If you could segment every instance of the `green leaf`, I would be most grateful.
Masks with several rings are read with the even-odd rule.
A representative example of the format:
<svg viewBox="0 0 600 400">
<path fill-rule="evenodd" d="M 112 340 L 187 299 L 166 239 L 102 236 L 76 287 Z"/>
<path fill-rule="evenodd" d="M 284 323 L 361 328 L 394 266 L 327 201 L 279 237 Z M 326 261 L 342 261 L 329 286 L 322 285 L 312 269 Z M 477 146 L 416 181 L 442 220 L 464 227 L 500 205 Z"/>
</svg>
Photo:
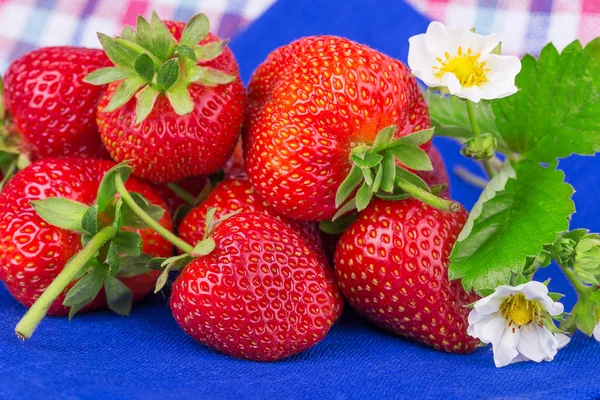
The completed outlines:
<svg viewBox="0 0 600 400">
<path fill-rule="evenodd" d="M 66 295 L 62 305 L 70 307 L 69 318 L 70 319 L 80 310 L 92 301 L 100 291 L 103 285 L 105 277 L 104 271 L 100 268 L 93 268 L 72 287 Z"/>
<path fill-rule="evenodd" d="M 195 62 L 196 60 L 196 55 L 193 49 L 190 47 L 183 45 L 181 45 L 177 47 L 175 51 L 179 56 L 188 58 L 190 60 Z"/>
<path fill-rule="evenodd" d="M 206 238 L 198 243 L 194 248 L 191 254 L 192 256 L 197 257 L 204 256 L 209 254 L 216 248 L 216 244 L 213 238 Z"/>
<path fill-rule="evenodd" d="M 98 233 L 98 205 L 94 204 L 88 208 L 86 212 L 83 216 L 81 220 L 81 225 L 83 230 L 87 232 L 91 235 L 94 235 Z"/>
<path fill-rule="evenodd" d="M 333 217 L 331 221 L 334 222 L 348 213 L 354 210 L 356 210 L 356 198 L 353 198 L 344 204 L 336 213 Z"/>
<path fill-rule="evenodd" d="M 356 197 L 356 207 L 358 211 L 364 210 L 369 204 L 373 195 L 373 192 L 370 186 L 365 181 L 358 191 Z"/>
<path fill-rule="evenodd" d="M 86 76 L 82 81 L 95 85 L 103 85 L 129 77 L 132 74 L 127 70 L 122 68 L 114 67 L 107 67 L 105 68 L 97 69 Z"/>
<path fill-rule="evenodd" d="M 103 212 L 109 204 L 111 204 L 114 200 L 115 195 L 117 191 L 114 180 L 116 174 L 120 174 L 124 183 L 129 178 L 132 168 L 125 162 L 116 165 L 106 172 L 99 185 L 96 202 L 99 213 Z"/>
<path fill-rule="evenodd" d="M 125 231 L 120 231 L 112 240 L 112 244 L 114 244 L 119 252 L 124 253 L 135 258 L 141 254 L 142 242 L 141 236 L 137 232 Z"/>
<path fill-rule="evenodd" d="M 435 129 L 433 128 L 430 128 L 416 131 L 408 135 L 395 139 L 391 144 L 392 147 L 398 145 L 405 145 L 418 146 L 424 144 L 428 142 L 432 139 Z"/>
<path fill-rule="evenodd" d="M 147 214 L 156 221 L 159 221 L 164 215 L 165 211 L 162 207 L 151 204 L 143 195 L 132 191 L 130 194 L 135 203 Z M 134 228 L 148 228 L 148 225 L 141 219 L 138 216 L 125 202 L 121 207 L 121 212 L 123 220 L 123 225 Z"/>
<path fill-rule="evenodd" d="M 155 292 L 156 293 L 164 287 L 167 282 L 169 273 L 171 271 L 179 270 L 189 263 L 192 259 L 189 254 L 184 254 L 172 257 L 165 260 L 161 265 L 164 269 L 160 276 L 158 278 L 156 283 Z"/>
<path fill-rule="evenodd" d="M 229 39 L 225 39 L 201 45 L 194 46 L 194 50 L 197 61 L 202 61 L 204 62 L 212 60 L 220 56 L 224 51 L 229 43 Z"/>
<path fill-rule="evenodd" d="M 559 233 L 568 229 L 570 216 L 574 211 L 574 204 L 570 198 L 573 192 L 572 187 L 564 182 L 564 175 L 561 171 L 543 167 L 533 162 L 525 160 L 514 165 L 514 175 L 512 175 L 510 167 L 506 167 L 493 178 L 474 208 L 453 249 L 449 271 L 449 279 L 462 279 L 462 284 L 466 291 L 494 288 L 500 285 L 508 284 L 512 273 L 517 274 L 522 273 L 529 257 L 536 257 L 542 252 L 544 245 L 553 243 Z"/>
<path fill-rule="evenodd" d="M 177 44 L 175 40 L 168 29 L 160 19 L 157 14 L 153 12 L 150 23 L 153 53 L 161 60 L 167 60 L 171 55 Z"/>
<path fill-rule="evenodd" d="M 140 43 L 140 39 L 135 30 L 130 26 L 125 26 L 122 31 L 120 36 L 125 39 L 132 42 L 136 43 Z"/>
<path fill-rule="evenodd" d="M 236 77 L 214 69 L 206 67 L 197 67 L 195 72 L 188 80 L 189 83 L 194 82 L 207 86 L 216 86 L 229 83 L 234 81 Z"/>
<path fill-rule="evenodd" d="M 391 125 L 379 131 L 374 142 L 372 151 L 376 154 L 388 146 L 392 141 L 394 135 L 397 129 L 395 125 Z"/>
<path fill-rule="evenodd" d="M 381 165 L 383 169 L 383 175 L 381 185 L 381 189 L 386 192 L 391 193 L 394 189 L 395 178 L 396 170 L 396 163 L 394 155 L 388 152 L 384 152 L 382 161 Z"/>
<path fill-rule="evenodd" d="M 161 91 L 167 91 L 170 87 L 174 85 L 177 80 L 179 76 L 179 64 L 177 59 L 171 59 L 162 65 L 158 71 L 157 77 L 157 81 L 156 86 Z"/>
<path fill-rule="evenodd" d="M 427 153 L 417 146 L 400 144 L 386 150 L 386 152 L 392 153 L 402 164 L 411 169 L 419 171 L 430 171 L 434 169 Z"/>
<path fill-rule="evenodd" d="M 135 60 L 134 68 L 137 74 L 147 83 L 151 84 L 154 78 L 155 68 L 154 64 L 151 58 L 147 54 L 143 53 L 138 56 Z"/>
<path fill-rule="evenodd" d="M 127 256 L 121 257 L 120 266 L 117 272 L 116 276 L 127 277 L 132 277 L 140 275 L 151 272 L 151 270 L 147 267 L 152 257 L 142 253 L 138 256 Z"/>
<path fill-rule="evenodd" d="M 321 231 L 330 234 L 341 234 L 346 231 L 349 226 L 359 217 L 359 213 L 352 213 L 341 217 L 335 221 L 321 221 L 319 225 Z"/>
<path fill-rule="evenodd" d="M 137 54 L 130 49 L 119 44 L 115 38 L 112 38 L 102 33 L 98 33 L 98 38 L 106 54 L 113 63 L 118 66 L 127 69 L 132 67 L 137 56 Z"/>
<path fill-rule="evenodd" d="M 50 224 L 64 229 L 81 232 L 85 232 L 82 226 L 82 219 L 87 212 L 89 207 L 87 205 L 64 198 L 48 198 L 41 200 L 31 201 L 31 203 L 36 212 L 42 219 Z"/>
<path fill-rule="evenodd" d="M 197 14 L 191 18 L 185 27 L 180 40 L 180 44 L 187 46 L 192 47 L 198 44 L 201 40 L 205 38 L 209 31 L 210 27 L 210 23 L 208 17 L 204 14 Z"/>
<path fill-rule="evenodd" d="M 128 316 L 131 311 L 133 299 L 133 295 L 131 290 L 117 278 L 113 276 L 108 276 L 105 281 L 104 284 L 108 307 L 117 314 L 123 316 Z"/>
<path fill-rule="evenodd" d="M 178 82 L 170 88 L 166 93 L 168 99 L 175 112 L 179 115 L 186 115 L 192 112 L 194 107 L 194 104 L 191 99 L 185 83 L 181 82 Z"/>
<path fill-rule="evenodd" d="M 150 23 L 140 14 L 137 19 L 136 29 L 140 44 L 145 48 L 149 50 L 152 48 L 152 39 Z"/>
<path fill-rule="evenodd" d="M 118 251 L 117 246 L 113 241 L 111 241 L 108 248 L 106 256 L 105 262 L 108 266 L 110 275 L 115 275 L 119 269 L 120 263 L 120 256 Z"/>
<path fill-rule="evenodd" d="M 535 161 L 548 162 L 573 154 L 590 155 L 600 150 L 600 56 L 600 38 L 589 43 L 584 50 L 578 40 L 572 43 L 560 54 L 552 44 L 547 45 L 541 52 L 537 61 L 528 54 L 522 59 L 522 69 L 516 79 L 516 85 L 521 89 L 516 94 L 493 102 L 493 110 L 497 117 L 496 124 L 504 139 L 511 149 Z"/>
<path fill-rule="evenodd" d="M 373 177 L 372 172 L 370 168 L 361 168 L 362 175 L 365 182 L 368 186 L 372 186 L 373 184 Z"/>
<path fill-rule="evenodd" d="M 153 109 L 157 98 L 160 92 L 152 86 L 146 86 L 145 88 L 138 92 L 136 96 L 137 100 L 136 109 L 136 125 L 141 123 L 146 119 Z"/>
<path fill-rule="evenodd" d="M 115 110 L 123 105 L 129 101 L 144 84 L 144 81 L 140 77 L 136 76 L 131 76 L 122 81 L 113 94 L 108 104 L 104 109 L 103 112 L 111 112 Z"/>
<path fill-rule="evenodd" d="M 376 166 L 383 160 L 383 156 L 380 154 L 372 152 L 366 152 L 363 158 L 356 155 L 352 155 L 352 160 L 355 165 L 361 168 L 371 168 Z"/>
<path fill-rule="evenodd" d="M 354 165 L 351 169 L 348 175 L 340 185 L 337 191 L 336 196 L 336 207 L 338 207 L 351 195 L 361 182 L 363 177 L 361 168 Z"/>
<path fill-rule="evenodd" d="M 377 167 L 377 171 L 373 182 L 372 188 L 372 192 L 376 192 L 379 191 L 383 176 L 383 168 L 381 164 Z"/>
</svg>

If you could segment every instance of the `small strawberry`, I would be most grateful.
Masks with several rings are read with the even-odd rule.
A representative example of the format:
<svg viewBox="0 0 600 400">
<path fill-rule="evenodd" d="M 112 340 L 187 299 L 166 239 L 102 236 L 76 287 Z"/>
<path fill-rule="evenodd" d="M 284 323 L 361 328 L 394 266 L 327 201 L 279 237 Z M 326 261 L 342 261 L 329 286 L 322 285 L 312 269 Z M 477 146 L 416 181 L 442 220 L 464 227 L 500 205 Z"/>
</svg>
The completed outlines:
<svg viewBox="0 0 600 400">
<path fill-rule="evenodd" d="M 139 16 L 136 31 L 129 27 L 124 30 L 121 37 L 113 38 L 99 34 L 99 38 L 106 53 L 117 67 L 99 70 L 87 77 L 86 81 L 96 84 L 110 84 L 98 107 L 97 120 L 102 139 L 111 155 L 117 161 L 130 160 L 134 174 L 154 182 L 174 182 L 190 176 L 208 175 L 221 169 L 232 153 L 240 132 L 245 108 L 245 91 L 239 76 L 238 65 L 225 40 L 221 40 L 208 32 L 209 22 L 205 15 L 200 14 L 192 18 L 188 24 L 170 21 L 162 22 L 154 13 L 150 22 Z"/>
<path fill-rule="evenodd" d="M 108 205 L 87 225 L 92 227 L 81 228 L 82 217 L 95 209 L 89 205 L 95 204 L 102 177 L 114 164 L 108 161 L 72 158 L 57 159 L 47 158 L 34 163 L 18 173 L 10 180 L 0 196 L 0 278 L 10 293 L 24 306 L 31 307 L 34 303 L 60 273 L 65 265 L 82 249 L 82 242 L 89 242 L 92 229 L 99 230 L 104 226 L 111 224 L 110 214 L 115 212 L 113 203 Z M 114 264 L 109 258 L 112 249 L 105 246 L 98 257 L 89 261 L 89 271 L 81 280 L 93 281 L 96 272 L 108 274 L 109 268 L 105 263 L 110 264 L 110 275 L 102 278 L 121 294 L 120 303 L 128 296 L 127 289 L 131 291 L 131 301 L 137 301 L 153 289 L 158 276 L 157 272 L 142 273 L 125 269 L 126 260 L 130 260 L 141 253 L 135 238 L 131 244 L 132 234 L 137 233 L 141 240 L 141 252 L 151 256 L 171 256 L 173 246 L 150 228 L 122 227 L 124 232 L 116 235 L 118 252 L 132 255 L 123 257 L 120 262 L 122 268 L 113 270 Z M 164 202 L 146 183 L 136 179 L 130 179 L 126 185 L 130 191 L 142 194 L 150 203 L 165 208 Z M 85 303 L 76 304 L 71 313 L 83 308 L 87 311 L 107 307 L 107 298 L 101 284 Z M 62 303 L 70 289 L 80 281 L 76 280 L 68 284 L 66 288 L 49 307 L 48 315 L 63 315 L 69 313 L 69 307 Z M 54 214 L 68 221 L 69 229 L 52 225 L 40 216 Z M 171 229 L 171 219 L 165 212 L 158 222 L 167 229 Z M 114 304 L 108 301 L 108 306 L 127 313 L 128 305 L 117 306 L 116 299 Z M 45 208 L 39 201 L 44 199 L 52 201 Z M 126 288 L 115 282 L 111 276 L 115 276 Z"/>
<path fill-rule="evenodd" d="M 259 361 L 272 361 L 287 357 L 308 349 L 323 339 L 328 332 L 334 320 L 334 298 L 330 283 L 324 274 L 319 260 L 302 239 L 287 226 L 274 218 L 258 213 L 241 213 L 230 218 L 216 226 L 213 236 L 215 247 L 210 254 L 197 258 L 185 267 L 173 285 L 170 303 L 174 318 L 186 333 L 207 346 L 235 357 Z"/>
<path fill-rule="evenodd" d="M 72 47 L 46 47 L 31 52 L 13 62 L 6 73 L 4 84 L 4 99 L 11 124 L 11 130 L 17 133 L 22 139 L 21 150 L 32 153 L 32 158 L 76 156 L 87 157 L 107 156 L 106 151 L 101 141 L 96 122 L 96 110 L 105 86 L 95 86 L 84 82 L 83 77 L 96 70 L 111 65 L 110 61 L 101 50 Z"/>
<path fill-rule="evenodd" d="M 405 170 L 396 171 L 394 159 L 398 158 L 409 168 L 420 170 L 432 168 L 425 153 L 430 147 L 431 132 L 419 131 L 430 127 L 428 109 L 415 80 L 406 66 L 397 60 L 350 40 L 332 36 L 316 36 L 301 39 L 274 51 L 254 72 L 248 88 L 249 110 L 244 130 L 244 141 L 246 169 L 255 188 L 273 208 L 283 215 L 297 219 L 318 221 L 332 218 L 346 199 L 356 192 L 356 207 L 360 212 L 379 190 L 390 193 L 398 186 L 409 193 L 412 174 Z"/>
<path fill-rule="evenodd" d="M 334 275 L 324 251 L 318 227 L 313 223 L 293 220 L 280 216 L 270 208 L 254 190 L 249 181 L 241 179 L 226 179 L 218 184 L 203 203 L 191 211 L 181 222 L 179 230 L 179 236 L 188 243 L 195 245 L 204 238 L 207 212 L 211 209 L 215 209 L 214 219 L 220 219 L 233 212 L 239 211 L 246 212 L 256 212 L 273 217 L 283 223 L 299 235 L 320 260 L 325 273 L 331 284 L 336 301 L 336 320 L 340 317 L 343 310 L 343 299 L 335 280 Z"/>
<path fill-rule="evenodd" d="M 466 353 L 473 351 L 479 342 L 467 334 L 469 308 L 464 307 L 477 299 L 475 295 L 465 293 L 459 281 L 448 281 L 449 256 L 455 241 L 467 218 L 467 212 L 463 209 L 455 213 L 443 212 L 414 199 L 399 201 L 376 200 L 366 209 L 341 237 L 335 256 L 335 270 L 341 289 L 353 308 L 376 324 L 395 333 L 427 344 L 445 352 Z"/>
</svg>

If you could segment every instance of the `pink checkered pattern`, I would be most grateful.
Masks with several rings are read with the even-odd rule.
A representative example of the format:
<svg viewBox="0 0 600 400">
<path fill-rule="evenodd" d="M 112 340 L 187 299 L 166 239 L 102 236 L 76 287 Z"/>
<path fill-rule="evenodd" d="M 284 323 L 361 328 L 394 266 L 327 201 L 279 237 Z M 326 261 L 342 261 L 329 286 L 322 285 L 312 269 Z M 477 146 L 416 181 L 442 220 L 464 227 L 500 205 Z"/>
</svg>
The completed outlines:
<svg viewBox="0 0 600 400">
<path fill-rule="evenodd" d="M 577 38 L 585 44 L 600 35 L 600 0 L 406 0 L 418 10 L 431 18 L 444 22 L 449 25 L 470 28 L 475 27 L 476 31 L 483 34 L 500 33 L 503 44 L 503 53 L 521 55 L 525 53 L 537 54 L 546 43 L 553 42 L 560 50 Z"/>
<path fill-rule="evenodd" d="M 90 47 L 100 47 L 95 33 L 99 31 L 111 35 L 118 34 L 124 25 L 134 25 L 138 14 L 149 16 L 155 9 L 161 18 L 187 21 L 190 17 L 200 12 L 206 13 L 212 24 L 211 30 L 222 37 L 231 37 L 241 30 L 249 23 L 262 14 L 275 0 L 95 0 L 0 0 L 0 73 L 4 72 L 11 61 L 28 52 L 41 46 L 62 45 L 74 45 Z"/>
</svg>

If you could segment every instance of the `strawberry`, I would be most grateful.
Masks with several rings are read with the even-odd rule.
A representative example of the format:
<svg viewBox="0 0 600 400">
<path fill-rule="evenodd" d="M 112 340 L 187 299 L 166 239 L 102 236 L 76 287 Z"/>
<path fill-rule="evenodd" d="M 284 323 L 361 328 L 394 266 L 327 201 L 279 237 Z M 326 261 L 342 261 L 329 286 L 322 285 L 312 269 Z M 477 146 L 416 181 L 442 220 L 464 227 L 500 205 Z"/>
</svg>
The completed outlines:
<svg viewBox="0 0 600 400">
<path fill-rule="evenodd" d="M 455 241 L 467 218 L 466 209 L 453 213 L 440 211 L 415 199 L 399 201 L 376 200 L 366 209 L 341 237 L 335 256 L 335 270 L 341 289 L 353 308 L 374 323 L 397 334 L 422 342 L 446 352 L 467 353 L 478 347 L 478 341 L 467 334 L 469 308 L 464 307 L 476 300 L 476 295 L 465 293 L 459 281 L 448 281 L 449 256 Z"/>
<path fill-rule="evenodd" d="M 394 141 L 431 126 L 427 107 L 415 80 L 406 66 L 400 62 L 365 46 L 342 38 L 331 36 L 317 36 L 304 38 L 276 50 L 259 66 L 252 76 L 248 90 L 249 111 L 244 130 L 244 139 L 246 170 L 256 190 L 276 211 L 291 218 L 318 221 L 332 218 L 340 206 L 357 188 L 364 174 L 364 182 L 356 194 L 357 209 L 362 210 L 379 189 L 392 193 L 395 182 L 401 185 L 402 172 L 396 174 L 393 161 L 395 156 L 411 169 L 428 169 L 425 152 L 429 149 L 431 134 L 398 142 Z M 416 165 L 409 160 L 419 160 Z"/>
<path fill-rule="evenodd" d="M 4 97 L 6 108 L 12 122 L 11 129 L 21 137 L 21 150 L 29 152 L 33 158 L 74 156 L 89 157 L 96 157 L 108 155 L 101 141 L 95 119 L 97 105 L 106 87 L 91 85 L 82 81 L 84 77 L 95 70 L 111 65 L 110 61 L 101 50 L 72 47 L 46 47 L 31 52 L 13 62 L 6 73 L 4 85 Z"/>
<path fill-rule="evenodd" d="M 24 306 L 30 307 L 61 271 L 65 265 L 82 247 L 82 233 L 53 226 L 40 217 L 31 203 L 37 200 L 55 197 L 72 200 L 87 205 L 94 203 L 102 177 L 114 164 L 104 160 L 69 158 L 57 159 L 47 158 L 34 163 L 18 173 L 10 180 L 0 196 L 0 278 L 10 293 Z M 141 235 L 143 253 L 152 256 L 170 256 L 172 252 L 172 245 L 151 229 L 123 228 Z M 139 300 L 153 289 L 158 273 L 153 272 L 133 276 L 129 274 L 117 275 L 117 279 L 123 283 L 131 290 L 133 301 Z M 144 195 L 149 202 L 164 208 L 166 203 L 143 181 L 131 178 L 126 184 L 129 190 Z M 76 282 L 72 282 L 52 304 L 47 312 L 51 315 L 63 315 L 69 313 L 69 308 L 63 305 L 66 293 Z M 106 307 L 108 302 L 103 290 L 85 307 L 87 311 Z M 171 230 L 171 219 L 166 212 L 159 222 L 163 226 Z"/>
<path fill-rule="evenodd" d="M 433 169 L 430 171 L 412 171 L 417 175 L 423 179 L 429 186 L 443 185 L 447 187 L 440 194 L 441 197 L 450 198 L 450 182 L 447 169 L 443 159 L 438 149 L 434 146 L 432 146 L 428 153 Z"/>
<path fill-rule="evenodd" d="M 124 30 L 120 39 L 99 34 L 99 38 L 108 56 L 118 67 L 96 71 L 85 79 L 91 83 L 100 84 L 111 82 L 98 107 L 97 120 L 102 139 L 114 160 L 119 161 L 130 160 L 134 174 L 154 182 L 174 182 L 190 176 L 206 175 L 220 170 L 232 153 L 240 132 L 245 108 L 245 91 L 239 76 L 239 68 L 231 51 L 226 46 L 228 42 L 208 33 L 209 24 L 205 15 L 201 14 L 192 18 L 188 24 L 170 21 L 162 22 L 154 13 L 151 22 L 139 17 L 136 33 L 131 27 Z"/>
<path fill-rule="evenodd" d="M 293 355 L 311 347 L 323 339 L 328 332 L 334 320 L 334 298 L 331 285 L 323 273 L 320 261 L 301 238 L 283 223 L 271 217 L 257 213 L 240 213 L 216 226 L 213 236 L 216 247 L 210 254 L 197 258 L 185 267 L 173 285 L 170 304 L 175 319 L 185 332 L 201 343 L 231 356 L 259 361 L 273 361 Z"/>
<path fill-rule="evenodd" d="M 336 301 L 336 320 L 340 317 L 343 310 L 343 298 L 335 281 L 333 272 L 329 266 L 329 262 L 325 254 L 317 225 L 313 223 L 293 220 L 280 216 L 270 209 L 264 201 L 254 190 L 249 181 L 241 179 L 228 179 L 219 183 L 202 204 L 191 211 L 182 221 L 179 230 L 179 236 L 188 243 L 195 244 L 203 239 L 205 231 L 205 222 L 208 210 L 213 208 L 216 210 L 214 218 L 219 219 L 235 211 L 250 212 L 255 212 L 273 217 L 281 222 L 299 235 L 310 249 L 317 255 L 324 270 L 326 276 L 330 282 Z"/>
<path fill-rule="evenodd" d="M 155 192 L 158 193 L 165 202 L 167 206 L 167 210 L 171 216 L 174 216 L 178 209 L 183 206 L 190 205 L 186 199 L 187 197 L 191 197 L 195 200 L 201 193 L 208 181 L 206 177 L 199 176 L 197 177 L 189 177 L 177 182 L 174 187 L 172 184 L 151 184 Z M 185 195 L 182 195 L 175 192 L 181 190 L 185 191 Z"/>
<path fill-rule="evenodd" d="M 226 163 L 223 168 L 224 170 L 225 178 L 238 179 L 248 179 L 245 169 L 244 165 L 243 152 L 243 145 L 240 139 L 237 144 L 231 157 Z"/>
</svg>

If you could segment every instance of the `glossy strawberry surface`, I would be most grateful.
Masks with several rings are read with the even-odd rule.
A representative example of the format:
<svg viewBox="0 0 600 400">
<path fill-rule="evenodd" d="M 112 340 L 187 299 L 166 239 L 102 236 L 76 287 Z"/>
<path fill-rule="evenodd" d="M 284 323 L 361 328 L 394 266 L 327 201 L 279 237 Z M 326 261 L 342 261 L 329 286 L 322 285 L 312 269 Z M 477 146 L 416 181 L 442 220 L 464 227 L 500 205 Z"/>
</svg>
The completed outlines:
<svg viewBox="0 0 600 400">
<path fill-rule="evenodd" d="M 12 178 L 0 195 L 0 278 L 10 293 L 23 305 L 30 307 L 63 268 L 67 261 L 81 249 L 81 234 L 50 225 L 41 219 L 31 206 L 30 201 L 54 197 L 65 198 L 89 205 L 94 202 L 101 178 L 114 164 L 108 161 L 72 158 L 56 159 L 49 158 L 35 162 Z M 157 257 L 169 257 L 172 253 L 172 245 L 151 229 L 139 229 L 135 231 L 142 236 L 142 252 Z M 153 289 L 157 276 L 157 272 L 128 278 L 118 278 L 132 290 L 135 302 Z M 161 198 L 144 182 L 131 177 L 126 183 L 127 190 L 143 194 L 152 204 L 167 207 Z M 68 313 L 68 308 L 62 305 L 67 289 L 55 301 L 50 308 L 49 315 L 63 315 Z M 106 307 L 105 293 L 101 291 L 97 297 L 84 310 L 90 310 Z M 167 229 L 172 229 L 170 216 L 166 212 L 160 222 Z"/>
<path fill-rule="evenodd" d="M 107 155 L 100 138 L 96 121 L 96 109 L 106 86 L 94 86 L 83 82 L 83 78 L 93 70 L 112 65 L 102 50 L 71 47 L 45 47 L 27 54 L 11 64 L 5 76 L 5 100 L 7 109 L 12 119 L 14 131 L 22 137 L 24 150 L 30 152 L 33 158 L 74 156 L 89 157 L 102 157 Z"/>
<path fill-rule="evenodd" d="M 273 361 L 293 355 L 309 348 L 323 339 L 334 321 L 334 298 L 331 285 L 324 274 L 319 260 L 302 239 L 286 225 L 271 217 L 257 213 L 240 213 L 218 225 L 213 236 L 217 247 L 211 254 L 198 258 L 186 266 L 173 285 L 170 303 L 174 317 L 185 332 L 203 344 L 232 356 L 260 361 Z"/>
<path fill-rule="evenodd" d="M 335 214 L 335 193 L 351 168 L 350 152 L 353 148 L 362 144 L 372 144 L 378 132 L 387 126 L 397 125 L 396 138 L 430 126 L 427 107 L 416 82 L 405 65 L 394 59 L 358 43 L 334 36 L 315 36 L 301 39 L 274 51 L 254 72 L 248 88 L 249 109 L 244 131 L 245 160 L 247 173 L 256 189 L 275 210 L 291 218 L 315 221 L 329 219 Z M 429 141 L 423 148 L 428 151 Z"/>
<path fill-rule="evenodd" d="M 440 350 L 456 353 L 468 353 L 478 347 L 478 341 L 467 334 L 469 308 L 464 307 L 477 299 L 474 295 L 465 293 L 459 281 L 448 281 L 447 273 L 452 247 L 467 218 L 467 213 L 464 209 L 456 213 L 442 212 L 414 199 L 400 201 L 376 200 L 369 206 L 341 237 L 335 256 L 335 269 L 340 287 L 353 308 L 374 323 L 397 334 L 422 342 Z"/>
<path fill-rule="evenodd" d="M 218 58 L 201 64 L 238 77 L 235 81 L 225 85 L 209 86 L 195 84 L 189 85 L 189 93 L 194 105 L 193 111 L 189 114 L 181 116 L 174 111 L 165 95 L 159 95 L 149 116 L 141 124 L 135 125 L 136 97 L 133 98 L 123 106 L 112 112 L 103 112 L 120 82 L 110 84 L 98 107 L 97 121 L 102 139 L 113 159 L 119 162 L 129 159 L 136 175 L 154 182 L 174 182 L 190 176 L 206 175 L 220 170 L 232 153 L 240 132 L 245 109 L 245 91 L 239 76 L 239 67 L 231 51 L 227 49 Z M 176 39 L 180 38 L 184 24 L 178 22 L 164 21 Z M 210 33 L 201 43 L 210 43 L 219 39 Z"/>
</svg>

